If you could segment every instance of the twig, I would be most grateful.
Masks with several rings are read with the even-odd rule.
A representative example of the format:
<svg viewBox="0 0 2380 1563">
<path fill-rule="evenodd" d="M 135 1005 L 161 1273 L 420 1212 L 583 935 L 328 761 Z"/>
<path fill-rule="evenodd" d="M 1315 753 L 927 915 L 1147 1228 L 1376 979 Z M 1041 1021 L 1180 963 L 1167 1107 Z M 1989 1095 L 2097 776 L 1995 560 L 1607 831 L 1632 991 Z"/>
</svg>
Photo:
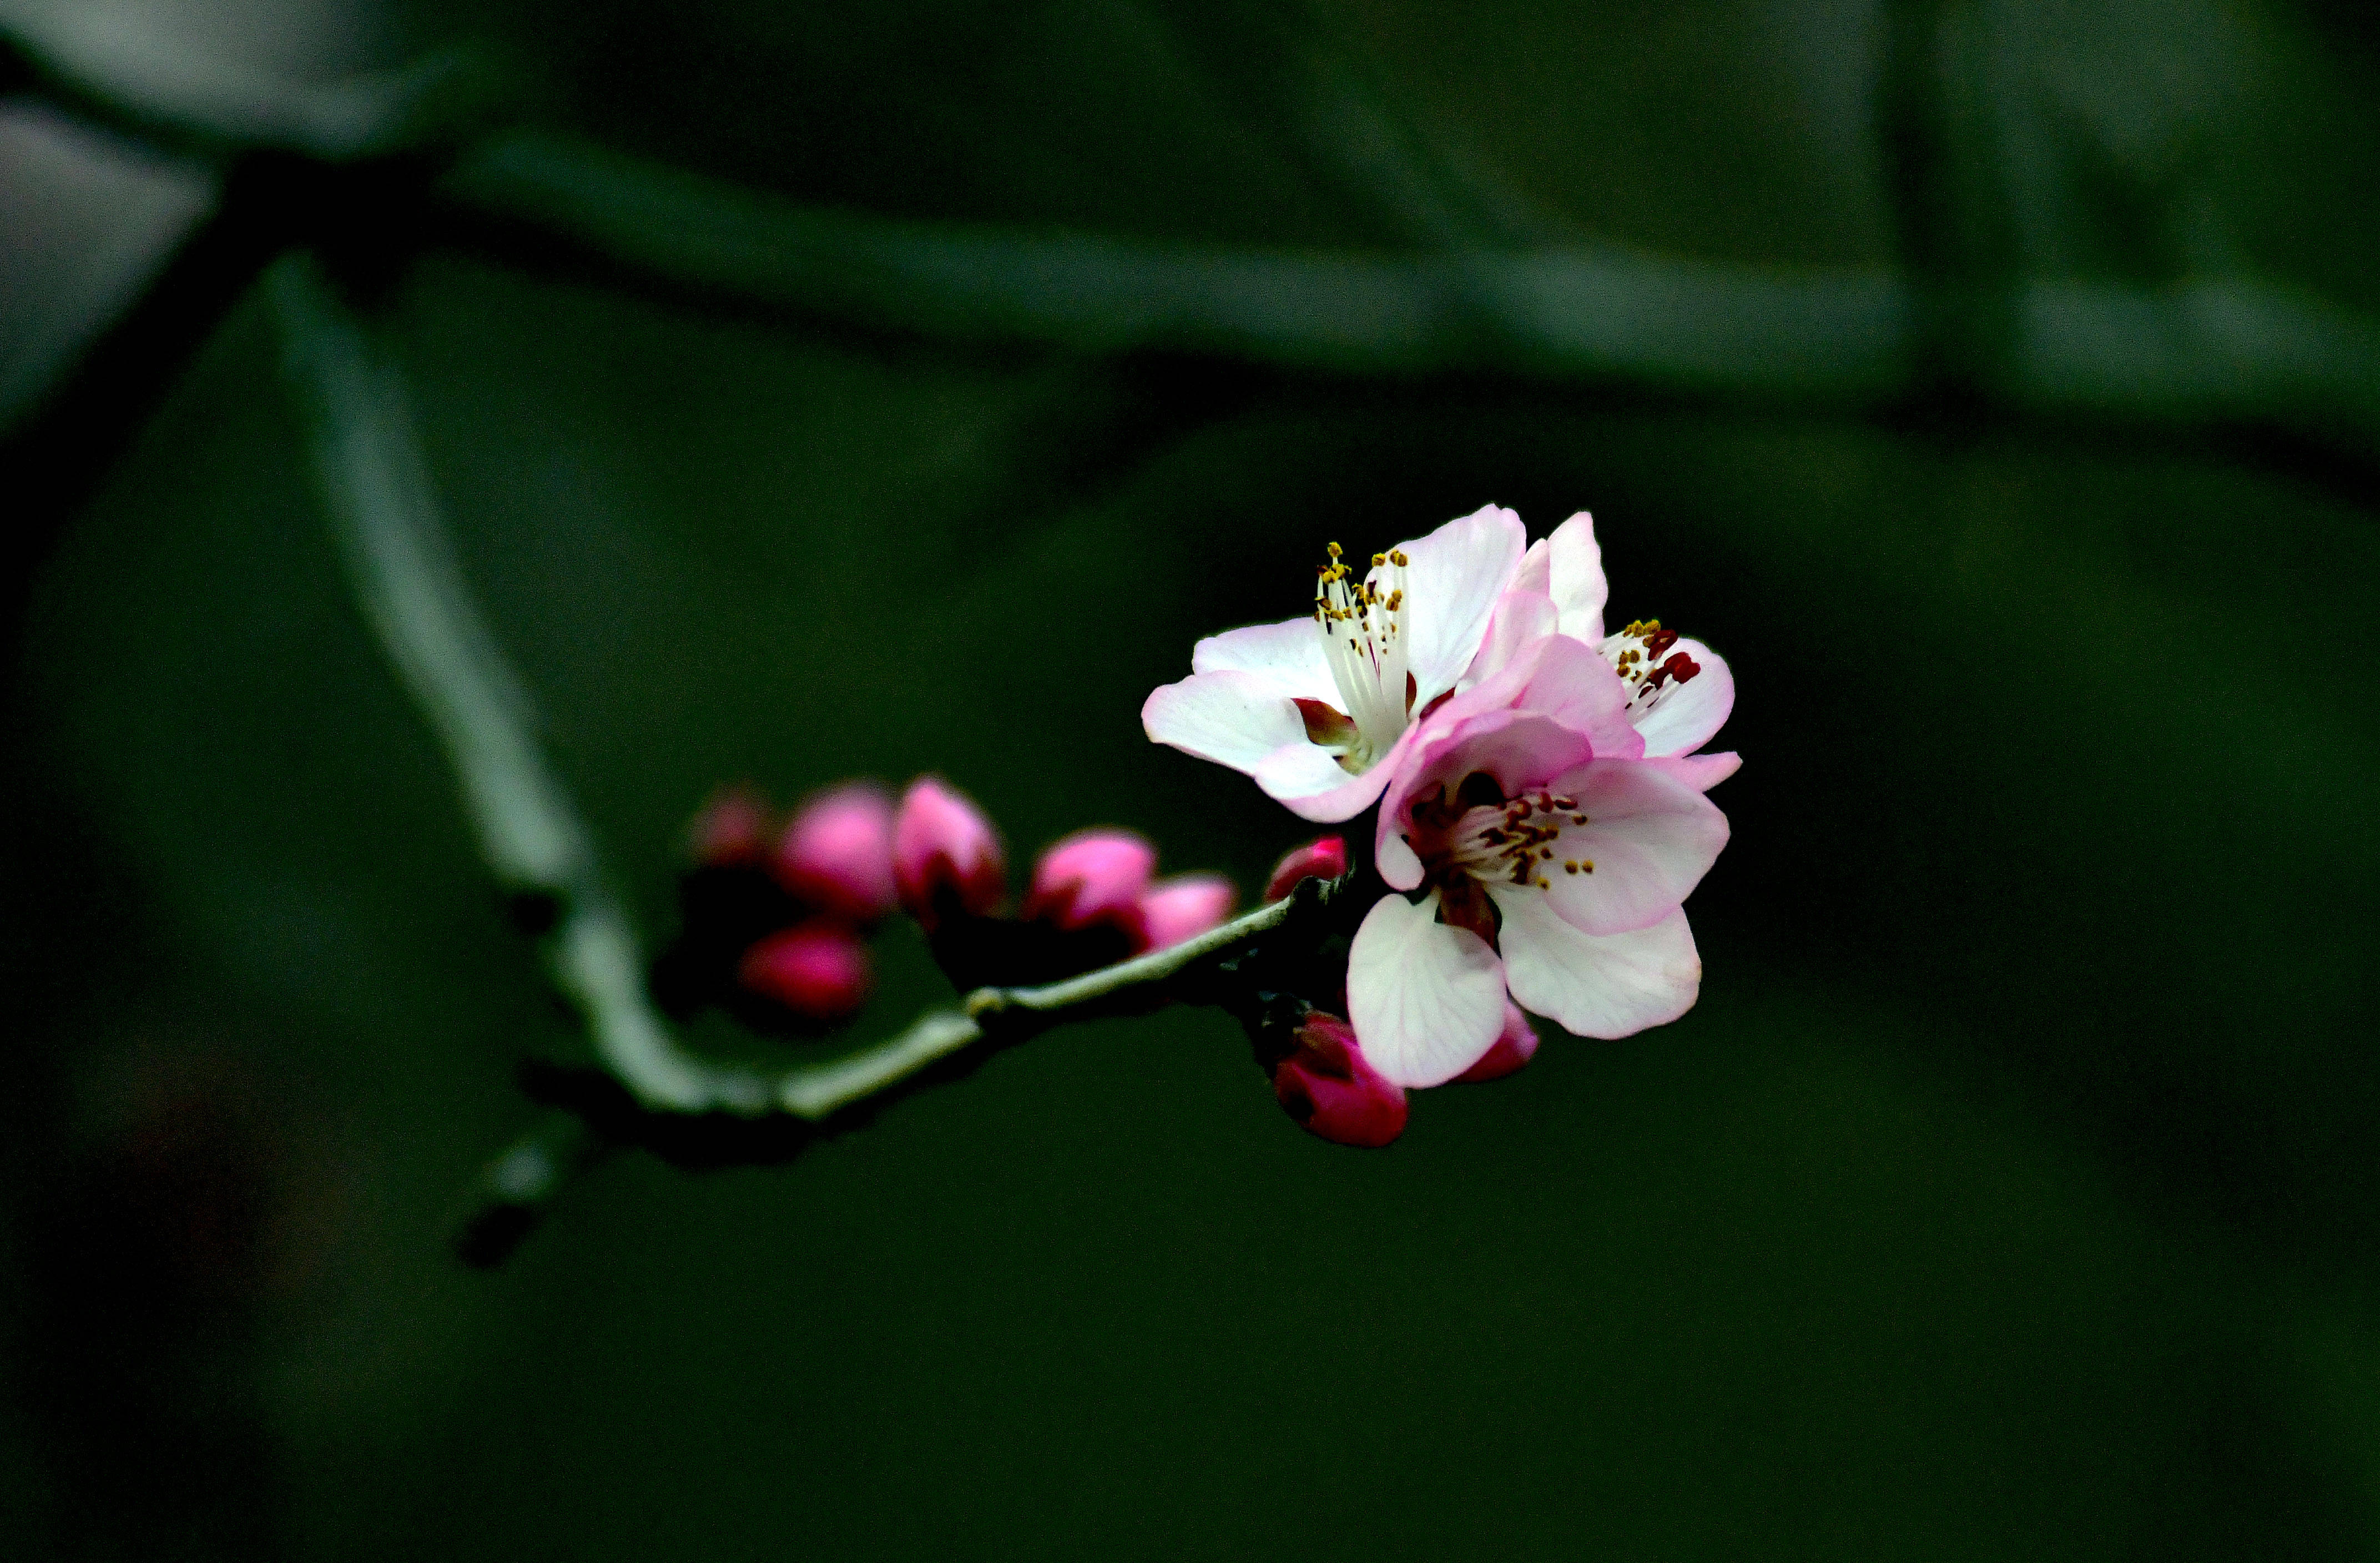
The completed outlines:
<svg viewBox="0 0 2380 1563">
<path fill-rule="evenodd" d="M 1182 1000 L 1212 997 L 1214 976 L 1261 953 L 1275 935 L 1304 926 L 1303 944 L 1325 935 L 1340 886 L 1317 883 L 1179 945 L 1046 987 L 979 989 L 958 1010 L 929 1011 L 898 1035 L 834 1061 L 776 1072 L 713 1063 L 681 1046 L 652 1004 L 644 981 L 644 962 L 626 915 L 597 861 L 589 833 L 538 748 L 527 700 L 467 591 L 448 546 L 399 377 L 308 255 L 279 260 L 266 273 L 289 373 L 305 414 L 316 474 L 359 603 L 397 672 L 446 751 L 489 868 L 531 920 L 545 926 L 544 956 L 553 985 L 579 1013 L 602 1076 L 625 1095 L 627 1114 L 692 1125 L 710 1118 L 825 1125 L 966 1051 L 1009 1046 L 1062 1021 L 1143 1012 Z M 507 1252 L 603 1143 L 574 1121 L 549 1118 L 491 1165 L 461 1244 L 467 1256 L 489 1264 Z"/>
</svg>

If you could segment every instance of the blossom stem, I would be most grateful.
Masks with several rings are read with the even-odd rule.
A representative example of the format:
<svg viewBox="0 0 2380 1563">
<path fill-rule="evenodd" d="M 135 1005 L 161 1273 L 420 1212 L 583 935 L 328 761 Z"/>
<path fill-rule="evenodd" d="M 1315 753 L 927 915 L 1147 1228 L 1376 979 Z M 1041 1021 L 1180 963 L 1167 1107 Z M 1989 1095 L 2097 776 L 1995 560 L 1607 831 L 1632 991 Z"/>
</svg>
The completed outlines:
<svg viewBox="0 0 2380 1563">
<path fill-rule="evenodd" d="M 1254 999 L 1251 960 L 1284 932 L 1293 947 L 1317 943 L 1336 927 L 1323 913 L 1347 881 L 1308 881 L 1295 893 L 1177 945 L 1042 987 L 978 988 L 959 1008 L 928 1011 L 897 1035 L 836 1060 L 776 1072 L 711 1061 L 683 1047 L 651 1002 L 638 939 L 568 794 L 540 752 L 527 699 L 460 577 L 397 372 L 308 255 L 280 260 L 266 275 L 289 375 L 304 413 L 315 472 L 350 579 L 370 627 L 446 752 L 485 859 L 524 921 L 540 928 L 549 980 L 578 1015 L 608 1101 L 567 1083 L 589 1072 L 552 1069 L 557 1107 L 487 1168 L 459 1248 L 475 1264 L 500 1262 L 569 1183 L 614 1143 L 641 1143 L 710 1161 L 778 1157 L 811 1131 L 832 1131 L 854 1120 L 856 1110 L 941 1077 L 935 1067 L 1012 1045 L 1063 1021 L 1148 1012 L 1176 1001 L 1218 1002 L 1243 1011 Z M 736 1135 L 735 1122 L 758 1128 L 772 1119 L 793 1133 Z M 1246 975 L 1234 991 L 1223 975 Z"/>
</svg>

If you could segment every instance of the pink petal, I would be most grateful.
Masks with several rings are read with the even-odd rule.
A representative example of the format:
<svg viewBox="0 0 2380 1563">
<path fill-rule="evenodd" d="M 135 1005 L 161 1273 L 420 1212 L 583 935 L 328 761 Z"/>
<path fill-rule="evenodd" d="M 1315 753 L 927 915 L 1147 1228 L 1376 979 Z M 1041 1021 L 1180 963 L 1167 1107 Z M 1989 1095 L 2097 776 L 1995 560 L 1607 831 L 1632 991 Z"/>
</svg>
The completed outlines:
<svg viewBox="0 0 2380 1563">
<path fill-rule="evenodd" d="M 1230 917 L 1237 899 L 1236 885 L 1220 874 L 1200 873 L 1174 877 L 1160 882 L 1140 897 L 1138 910 L 1143 927 L 1144 950 L 1166 949 L 1219 926 Z"/>
<path fill-rule="evenodd" d="M 1188 679 L 1159 687 L 1146 700 L 1142 714 L 1145 731 L 1151 740 L 1251 775 L 1269 756 L 1292 745 L 1321 754 L 1308 741 L 1304 721 L 1289 697 L 1261 676 L 1245 672 L 1229 670 L 1195 673 Z"/>
<path fill-rule="evenodd" d="M 1154 845 L 1134 831 L 1096 827 L 1071 834 L 1047 849 L 1036 863 L 1032 883 L 1018 915 L 1026 921 L 1048 921 L 1069 931 L 1102 922 L 1123 922 L 1137 927 L 1139 901 L 1148 886 L 1158 855 Z"/>
<path fill-rule="evenodd" d="M 1539 1046 L 1539 1036 L 1524 1011 L 1508 1000 L 1505 1006 L 1503 1027 L 1494 1044 L 1476 1064 L 1455 1078 L 1460 1083 L 1482 1083 L 1504 1077 L 1518 1071 L 1531 1060 Z"/>
<path fill-rule="evenodd" d="M 1350 1016 L 1368 1059 L 1384 1078 L 1411 1089 L 1437 1085 L 1470 1069 L 1493 1045 L 1501 1029 L 1505 980 L 1495 951 L 1477 934 L 1438 922 L 1435 893 L 1416 905 L 1393 893 L 1381 899 L 1366 915 L 1351 946 L 1347 978 Z"/>
<path fill-rule="evenodd" d="M 1727 818 L 1699 792 L 1664 769 L 1642 760 L 1597 760 L 1551 779 L 1548 791 L 1577 803 L 1566 819 L 1585 818 L 1585 825 L 1566 823 L 1539 869 L 1544 890 L 1497 883 L 1489 886 L 1500 905 L 1522 898 L 1548 900 L 1558 916 L 1587 934 L 1609 936 L 1651 926 L 1681 903 L 1712 866 L 1730 836 Z"/>
<path fill-rule="evenodd" d="M 752 944 L 738 963 L 737 980 L 744 989 L 777 1003 L 808 1020 L 831 1021 L 846 1018 L 863 1006 L 872 983 L 868 952 L 853 934 L 833 924 L 820 922 L 778 932 Z"/>
<path fill-rule="evenodd" d="M 1519 898 L 1505 904 L 1500 941 L 1512 996 L 1528 1010 L 1549 1017 L 1575 1035 L 1613 1039 L 1677 1019 L 1692 1007 L 1698 992 L 1701 966 L 1684 913 L 1679 909 L 1647 928 L 1602 937 L 1585 935 L 1556 915 L 1544 896 Z"/>
<path fill-rule="evenodd" d="M 1670 688 L 1654 708 L 1636 723 L 1647 756 L 1669 757 L 1695 751 L 1718 733 L 1731 711 L 1734 695 L 1731 672 L 1723 659 L 1699 641 L 1681 638 L 1667 655 L 1686 654 L 1697 669 L 1692 678 Z"/>
<path fill-rule="evenodd" d="M 894 806 L 884 789 L 873 782 L 859 781 L 820 794 L 802 805 L 779 840 L 771 857 L 771 870 L 787 890 L 817 908 L 856 924 L 871 923 L 890 913 L 899 902 L 893 869 Z"/>
<path fill-rule="evenodd" d="M 1638 762 L 1659 769 L 1700 792 L 1706 792 L 1736 772 L 1742 767 L 1741 756 L 1730 751 L 1713 754 L 1699 754 L 1648 759 Z"/>
<path fill-rule="evenodd" d="M 995 910 L 1004 894 L 1004 856 L 997 833 L 988 818 L 968 798 L 936 777 L 927 776 L 915 781 L 905 794 L 893 829 L 894 877 L 900 903 L 930 933 L 947 912 L 980 917 Z"/>
<path fill-rule="evenodd" d="M 1318 1011 L 1299 1028 L 1296 1049 L 1274 1068 L 1273 1084 L 1276 1097 L 1284 1109 L 1308 1132 L 1334 1143 L 1362 1148 L 1377 1148 L 1390 1144 L 1402 1133 L 1409 1116 L 1405 1090 L 1382 1077 L 1368 1060 L 1347 1021 Z"/>
<path fill-rule="evenodd" d="M 1269 904 L 1289 895 L 1297 884 L 1308 878 L 1336 879 L 1347 871 L 1348 856 L 1344 837 L 1334 833 L 1323 835 L 1284 855 L 1270 873 L 1262 900 Z"/>
<path fill-rule="evenodd" d="M 1407 840 L 1412 807 L 1447 789 L 1455 789 L 1473 772 L 1484 771 L 1495 778 L 1508 797 L 1578 767 L 1595 753 L 1587 736 L 1544 717 L 1500 708 L 1441 725 L 1434 720 L 1385 793 L 1377 828 L 1376 856 L 1380 875 L 1394 889 L 1413 889 L 1420 884 L 1424 867 Z"/>
<path fill-rule="evenodd" d="M 1406 623 L 1408 669 L 1416 685 L 1416 709 L 1454 686 L 1469 668 L 1486 635 L 1492 612 L 1520 566 L 1525 545 L 1525 531 L 1514 512 L 1491 505 L 1442 526 L 1427 537 L 1399 545 L 1409 560 L 1406 576 L 1409 607 Z"/>
<path fill-rule="evenodd" d="M 1552 599 L 1542 585 L 1528 582 L 1529 564 L 1525 559 L 1520 578 L 1499 599 L 1486 636 L 1467 676 L 1476 683 L 1509 666 L 1537 640 L 1558 632 L 1559 614 Z M 1530 551 L 1534 558 L 1544 546 L 1541 542 Z"/>
</svg>

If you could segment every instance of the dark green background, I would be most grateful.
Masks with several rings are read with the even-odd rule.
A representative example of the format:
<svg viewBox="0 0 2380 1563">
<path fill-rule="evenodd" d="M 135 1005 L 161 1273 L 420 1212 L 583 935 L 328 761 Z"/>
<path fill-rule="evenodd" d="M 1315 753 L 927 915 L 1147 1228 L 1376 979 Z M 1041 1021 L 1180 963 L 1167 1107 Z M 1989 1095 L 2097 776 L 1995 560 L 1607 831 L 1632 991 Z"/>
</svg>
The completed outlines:
<svg viewBox="0 0 2380 1563">
<path fill-rule="evenodd" d="M 568 1036 L 477 858 L 444 764 L 346 597 L 261 302 L 231 283 L 128 318 L 91 257 L 204 232 L 218 186 L 41 117 L 31 80 L 6 109 L 6 343 L 66 342 L 11 431 L 13 655 L 0 966 L 7 992 L 0 1548 L 13 1557 L 1341 1557 L 2319 1558 L 2380 1557 L 2380 1074 L 2374 1069 L 2380 437 L 2298 406 L 2194 423 L 2012 410 L 1961 372 L 1993 316 L 1944 333 L 1943 374 L 1876 404 L 1546 374 L 1282 370 L 1223 352 L 1088 353 L 652 287 L 535 245 L 391 241 L 382 306 L 471 582 L 533 693 L 549 742 L 650 930 L 666 928 L 682 822 L 711 785 L 944 771 L 995 812 L 1019 853 L 1084 822 L 1126 823 L 1252 887 L 1300 828 L 1240 778 L 1145 743 L 1136 709 L 1203 632 L 1297 612 L 1323 541 L 1376 548 L 1493 501 L 1537 529 L 1593 508 L 1621 617 L 1658 615 L 1723 650 L 1738 674 L 1731 846 L 1691 904 L 1707 981 L 1686 1020 L 1616 1045 L 1558 1036 L 1512 1082 L 1422 1095 L 1397 1146 L 1357 1155 L 1297 1133 L 1226 1019 L 1200 1011 L 1053 1033 L 781 1168 L 692 1175 L 633 1155 L 602 1167 L 501 1272 L 468 1272 L 446 1246 L 478 1165 L 528 1120 L 513 1068 Z M 502 80 L 503 114 L 846 213 L 1325 253 L 1608 240 L 1679 261 L 1862 265 L 1938 281 L 2262 279 L 2341 311 L 2380 308 L 2380 40 L 2361 7 L 2297 2 L 1215 5 L 141 5 L 110 2 L 129 38 L 304 82 L 476 38 Z M 943 996 L 924 955 L 894 928 L 868 1036 Z"/>
</svg>

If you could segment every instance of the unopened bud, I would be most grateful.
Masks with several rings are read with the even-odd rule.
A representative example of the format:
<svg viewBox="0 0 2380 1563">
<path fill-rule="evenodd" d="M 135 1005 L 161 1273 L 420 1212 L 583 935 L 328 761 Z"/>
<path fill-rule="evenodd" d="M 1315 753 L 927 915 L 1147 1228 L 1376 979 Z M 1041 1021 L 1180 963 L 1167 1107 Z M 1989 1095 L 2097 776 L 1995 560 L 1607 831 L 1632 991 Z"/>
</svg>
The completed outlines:
<svg viewBox="0 0 2380 1563">
<path fill-rule="evenodd" d="M 688 829 L 688 851 L 698 867 L 757 866 L 768 854 L 770 833 L 774 828 L 773 815 L 764 798 L 751 788 L 740 784 L 720 788 L 697 813 Z"/>
<path fill-rule="evenodd" d="M 1283 1109 L 1311 1133 L 1338 1144 L 1365 1148 L 1386 1146 L 1402 1133 L 1408 1118 L 1405 1090 L 1380 1076 L 1364 1057 L 1352 1025 L 1338 1016 L 1316 1011 L 1295 1031 L 1295 1048 L 1274 1068 L 1274 1092 Z"/>
<path fill-rule="evenodd" d="M 1526 1014 L 1508 999 L 1501 1031 L 1487 1053 L 1468 1070 L 1454 1077 L 1456 1081 L 1476 1083 L 1494 1080 L 1512 1073 L 1531 1060 L 1539 1045 L 1539 1037 Z"/>
<path fill-rule="evenodd" d="M 1346 843 L 1342 836 L 1334 833 L 1324 835 L 1288 853 L 1272 870 L 1262 898 L 1266 903 L 1277 902 L 1291 894 L 1298 883 L 1307 878 L 1335 879 L 1347 872 L 1348 861 Z"/>
<path fill-rule="evenodd" d="M 1124 927 L 1136 945 L 1141 942 L 1141 897 L 1148 889 L 1157 856 L 1156 848 L 1144 838 L 1128 830 L 1099 828 L 1075 832 L 1046 850 L 1036 863 L 1032 885 L 1019 914 L 1024 920 L 1046 922 L 1065 932 L 1102 924 Z"/>
<path fill-rule="evenodd" d="M 886 792 L 871 782 L 854 782 L 817 794 L 800 807 L 777 842 L 771 861 L 771 870 L 786 890 L 814 908 L 856 926 L 874 923 L 899 903 L 893 871 L 894 807 Z"/>
<path fill-rule="evenodd" d="M 1005 893 L 1004 857 L 998 835 L 989 818 L 965 795 L 929 775 L 913 782 L 903 798 L 893 830 L 893 877 L 900 904 L 930 933 L 948 913 L 980 918 L 995 910 Z"/>
<path fill-rule="evenodd" d="M 1174 877 L 1157 883 L 1140 897 L 1138 905 L 1144 951 L 1164 950 L 1219 926 L 1232 915 L 1238 891 L 1229 878 L 1218 874 L 1199 873 Z"/>
<path fill-rule="evenodd" d="M 738 963 L 737 980 L 746 992 L 774 1003 L 805 1021 L 823 1023 L 845 1019 L 864 1005 L 872 983 L 868 951 L 849 931 L 832 923 L 818 922 L 768 935 L 752 945 Z"/>
</svg>

